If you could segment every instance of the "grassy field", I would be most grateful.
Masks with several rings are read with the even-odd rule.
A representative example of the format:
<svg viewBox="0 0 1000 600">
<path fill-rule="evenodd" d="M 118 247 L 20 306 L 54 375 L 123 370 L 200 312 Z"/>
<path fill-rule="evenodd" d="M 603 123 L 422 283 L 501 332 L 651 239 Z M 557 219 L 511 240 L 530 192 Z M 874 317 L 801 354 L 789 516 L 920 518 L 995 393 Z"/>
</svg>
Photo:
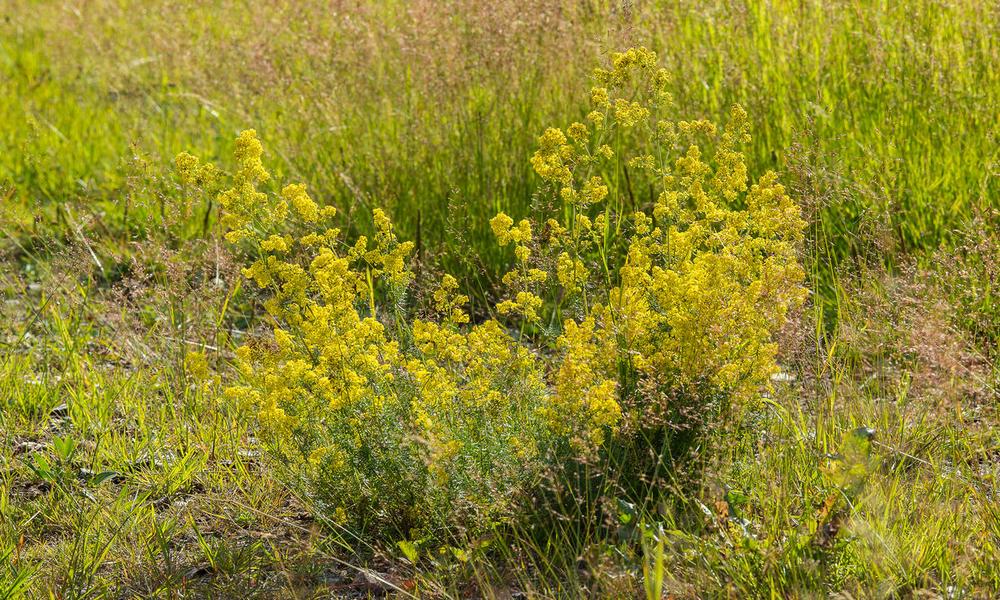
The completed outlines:
<svg viewBox="0 0 1000 600">
<path fill-rule="evenodd" d="M 1000 4 L 969 0 L 857 1 L 605 0 L 220 1 L 7 0 L 0 13 L 0 598 L 643 597 L 989 598 L 1000 594 L 1000 439 L 997 426 L 1000 350 Z M 656 53 L 633 55 L 634 79 L 617 80 L 614 54 L 632 46 Z M 651 128 L 629 127 L 630 111 L 649 106 Z M 687 151 L 689 141 L 706 149 L 702 164 Z M 783 191 L 765 185 L 773 169 Z M 592 86 L 613 93 L 606 106 Z"/>
</svg>

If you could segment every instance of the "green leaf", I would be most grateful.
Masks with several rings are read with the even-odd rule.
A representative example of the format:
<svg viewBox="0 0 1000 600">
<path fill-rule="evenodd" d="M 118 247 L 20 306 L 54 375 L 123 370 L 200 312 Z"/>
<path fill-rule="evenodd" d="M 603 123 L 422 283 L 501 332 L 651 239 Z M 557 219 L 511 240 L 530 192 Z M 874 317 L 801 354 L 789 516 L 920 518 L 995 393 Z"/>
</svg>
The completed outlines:
<svg viewBox="0 0 1000 600">
<path fill-rule="evenodd" d="M 397 542 L 397 545 L 403 553 L 407 560 L 416 565 L 419 553 L 418 549 L 415 543 L 404 540 Z"/>
<path fill-rule="evenodd" d="M 115 471 L 104 471 L 96 474 L 91 477 L 89 483 L 93 486 L 98 486 L 105 481 L 117 477 L 119 474 Z"/>
</svg>

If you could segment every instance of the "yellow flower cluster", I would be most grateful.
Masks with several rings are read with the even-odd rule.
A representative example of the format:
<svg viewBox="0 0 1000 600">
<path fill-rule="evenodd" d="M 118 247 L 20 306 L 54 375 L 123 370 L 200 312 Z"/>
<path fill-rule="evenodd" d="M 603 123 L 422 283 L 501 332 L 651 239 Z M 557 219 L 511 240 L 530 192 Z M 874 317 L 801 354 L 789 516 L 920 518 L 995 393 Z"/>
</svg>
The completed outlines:
<svg viewBox="0 0 1000 600">
<path fill-rule="evenodd" d="M 558 255 L 557 262 L 557 277 L 559 282 L 568 293 L 573 294 L 581 292 L 587 280 L 588 275 L 588 271 L 582 261 L 578 258 L 574 259 L 567 252 L 563 252 Z"/>
<path fill-rule="evenodd" d="M 180 180 L 186 185 L 203 187 L 211 184 L 215 182 L 219 175 L 218 171 L 212 163 L 201 163 L 197 157 L 185 152 L 182 152 L 175 157 L 175 168 Z"/>
<path fill-rule="evenodd" d="M 646 408 L 634 382 L 644 380 L 676 390 L 711 388 L 736 401 L 748 401 L 766 387 L 775 367 L 776 346 L 771 339 L 790 311 L 804 300 L 803 271 L 796 256 L 804 225 L 798 209 L 770 171 L 750 187 L 744 157 L 738 147 L 751 139 L 747 113 L 735 105 L 724 130 L 707 120 L 674 122 L 662 117 L 670 103 L 669 76 L 657 66 L 655 53 L 638 48 L 613 55 L 610 69 L 597 69 L 592 94 L 591 130 L 579 123 L 570 124 L 568 136 L 551 127 L 542 135 L 531 165 L 561 202 L 564 221 L 549 219 L 547 241 L 536 253 L 553 255 L 558 289 L 546 300 L 535 296 L 530 322 L 539 320 L 541 311 L 562 311 L 561 299 L 581 293 L 601 301 L 584 304 L 576 319 L 567 319 L 555 344 L 561 355 L 553 370 L 553 395 L 546 413 L 553 429 L 566 434 L 567 428 L 600 445 L 623 417 L 636 420 Z M 659 190 L 655 202 L 628 214 L 607 177 L 625 164 L 645 186 Z M 501 244 L 510 243 L 510 217 L 499 215 L 493 227 Z M 587 277 L 589 264 L 604 269 L 604 278 Z M 623 414 L 623 400 L 642 409 L 633 415 Z M 714 152 L 706 159 L 698 142 L 707 140 Z M 522 279 L 512 278 L 512 294 L 523 291 Z M 501 314 L 516 312 L 503 302 L 497 308 Z M 620 147 L 610 148 L 603 141 L 615 139 Z M 518 264 L 521 273 L 530 267 Z"/>
<path fill-rule="evenodd" d="M 236 170 L 229 188 L 220 193 L 226 236 L 247 259 L 244 275 L 255 283 L 273 327 L 267 335 L 237 349 L 235 363 L 243 381 L 226 389 L 226 396 L 256 412 L 263 439 L 293 480 L 304 481 L 342 524 L 424 527 L 429 531 L 450 525 L 449 514 L 473 508 L 484 526 L 510 515 L 512 498 L 540 471 L 525 465 L 525 457 L 535 455 L 547 434 L 540 408 L 546 396 L 545 376 L 533 352 L 518 343 L 494 320 L 463 328 L 470 321 L 457 279 L 446 274 L 432 296 L 442 321 L 398 320 L 391 327 L 382 322 L 382 305 L 396 306 L 413 277 L 407 266 L 413 243 L 398 241 L 386 212 L 374 210 L 372 235 L 347 245 L 329 222 L 336 214 L 332 207 L 320 207 L 300 184 L 285 185 L 278 196 L 258 188 L 269 179 L 261 161 L 262 148 L 253 131 L 246 131 L 236 140 Z M 526 220 L 517 226 L 501 220 L 496 221 L 504 238 L 526 248 L 531 241 L 531 226 Z M 187 154 L 177 159 L 179 177 L 190 180 L 206 168 Z"/>
<path fill-rule="evenodd" d="M 542 306 L 542 299 L 533 291 L 548 279 L 548 272 L 530 266 L 531 249 L 529 245 L 532 241 L 532 230 L 529 220 L 523 219 L 515 227 L 511 218 L 504 213 L 500 213 L 491 220 L 491 227 L 501 245 L 515 244 L 514 252 L 517 262 L 516 268 L 503 275 L 503 282 L 511 292 L 510 297 L 497 304 L 497 312 L 502 315 L 519 315 L 532 324 L 540 319 L 539 312 Z"/>
<path fill-rule="evenodd" d="M 574 150 L 572 145 L 567 144 L 567 136 L 559 129 L 549 127 L 539 139 L 539 148 L 531 159 L 535 171 L 545 179 L 552 181 L 568 181 L 571 177 L 569 162 L 574 158 Z M 577 129 L 574 133 L 578 133 Z"/>
<path fill-rule="evenodd" d="M 227 230 L 226 239 L 234 244 L 243 239 L 256 239 L 260 232 L 269 231 L 275 223 L 281 222 L 287 217 L 288 205 L 286 201 L 269 202 L 268 196 L 257 190 L 257 185 L 267 181 L 270 177 L 261 160 L 263 149 L 253 129 L 241 132 L 235 143 L 235 158 L 237 165 L 232 187 L 219 195 L 219 201 L 225 211 L 222 225 Z"/>
<path fill-rule="evenodd" d="M 458 282 L 453 276 L 446 274 L 442 279 L 440 286 L 433 293 L 435 307 L 440 314 L 444 316 L 446 322 L 456 326 L 469 322 L 469 315 L 461 308 L 470 301 L 468 296 L 458 293 L 459 286 Z"/>
<path fill-rule="evenodd" d="M 621 416 L 621 410 L 616 397 L 617 381 L 608 375 L 614 368 L 614 356 L 606 353 L 602 343 L 596 337 L 594 317 L 588 316 L 579 325 L 571 319 L 564 322 L 564 331 L 558 341 L 558 347 L 563 353 L 554 377 L 554 396 L 544 411 L 551 428 L 559 435 L 572 436 L 580 432 L 579 424 L 585 424 L 581 431 L 587 436 L 585 441 L 597 446 L 603 443 L 605 430 L 615 428 Z"/>
</svg>

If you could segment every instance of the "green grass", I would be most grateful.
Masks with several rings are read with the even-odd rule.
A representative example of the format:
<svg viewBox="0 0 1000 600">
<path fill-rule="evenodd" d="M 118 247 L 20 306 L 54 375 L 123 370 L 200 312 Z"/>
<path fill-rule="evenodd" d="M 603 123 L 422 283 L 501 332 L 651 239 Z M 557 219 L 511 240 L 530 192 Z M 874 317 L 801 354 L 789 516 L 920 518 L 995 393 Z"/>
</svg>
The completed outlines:
<svg viewBox="0 0 1000 600">
<path fill-rule="evenodd" d="M 7 570 L 0 572 L 0 591 L 20 589 L 35 598 L 50 590 L 62 597 L 217 595 L 224 597 L 308 596 L 325 589 L 372 593 L 356 576 L 362 564 L 390 565 L 391 581 L 437 596 L 462 597 L 475 585 L 489 590 L 520 589 L 544 598 L 589 593 L 617 597 L 641 585 L 640 557 L 632 540 L 638 522 L 625 520 L 617 535 L 575 528 L 572 516 L 588 507 L 562 506 L 570 520 L 555 519 L 540 542 L 536 532 L 515 530 L 484 553 L 469 546 L 472 564 L 426 556 L 414 576 L 399 550 L 350 552 L 314 519 L 306 504 L 273 478 L 256 442 L 250 415 L 220 400 L 216 381 L 196 382 L 163 350 L 147 366 L 98 350 L 115 345 L 101 332 L 100 307 L 82 298 L 83 290 L 50 289 L 42 298 L 7 290 L 17 307 L 10 334 L 19 340 L 0 368 L 3 405 L 0 446 L 0 537 Z M 764 597 L 813 596 L 842 589 L 859 595 L 906 597 L 922 589 L 974 597 L 1000 589 L 1000 573 L 993 558 L 1000 549 L 1000 520 L 991 494 L 996 475 L 995 375 L 985 363 L 942 382 L 943 366 L 920 345 L 941 323 L 926 326 L 927 306 L 919 303 L 898 311 L 892 287 L 900 282 L 872 275 L 868 281 L 881 289 L 845 306 L 838 336 L 808 343 L 786 359 L 790 381 L 779 383 L 772 399 L 743 416 L 710 442 L 706 470 L 695 486 L 680 486 L 670 505 L 659 508 L 654 526 L 663 542 L 663 590 L 684 597 L 706 594 Z M 856 433 L 859 428 L 873 428 L 874 438 Z M 928 351 L 949 350 L 943 341 Z"/>
<path fill-rule="evenodd" d="M 677 597 L 822 597 L 842 590 L 858 597 L 990 597 L 1000 591 L 1000 516 L 993 496 L 1000 465 L 997 433 L 998 337 L 995 214 L 1000 196 L 1000 8 L 971 0 L 764 2 L 662 0 L 657 2 L 371 2 L 331 9 L 328 2 L 123 3 L 13 0 L 0 9 L 0 494 L 0 597 L 311 597 L 325 593 L 508 597 L 513 589 L 538 597 L 631 596 L 658 588 Z M 587 71 L 606 52 L 632 44 L 652 47 L 672 74 L 678 115 L 721 119 L 735 101 L 745 106 L 755 127 L 750 172 L 777 169 L 811 222 L 806 250 L 813 300 L 780 340 L 787 377 L 768 400 L 708 438 L 697 483 L 677 484 L 673 502 L 638 515 L 621 508 L 621 531 L 580 530 L 571 506 L 543 531 L 507 531 L 467 562 L 423 553 L 414 568 L 400 548 L 350 548 L 261 454 L 250 413 L 222 399 L 230 347 L 258 321 L 230 258 L 212 235 L 216 206 L 190 202 L 169 175 L 169 161 L 182 149 L 225 165 L 238 130 L 257 128 L 279 179 L 304 181 L 317 198 L 338 207 L 346 230 L 365 233 L 371 207 L 384 206 L 425 267 L 456 273 L 480 310 L 494 300 L 507 259 L 496 247 L 487 222 L 500 209 L 516 217 L 545 214 L 528 160 L 544 127 L 583 118 Z M 195 347 L 208 351 L 214 379 L 196 382 L 184 368 L 184 354 Z"/>
<path fill-rule="evenodd" d="M 675 78 L 678 114 L 720 118 L 734 101 L 745 105 L 756 128 L 751 173 L 778 167 L 809 194 L 809 209 L 819 211 L 826 264 L 876 256 L 891 262 L 896 255 L 950 241 L 955 227 L 998 193 L 996 121 L 1000 112 L 1000 47 L 995 6 L 977 2 L 655 2 L 620 11 L 608 2 L 526 7 L 523 12 L 536 17 L 508 23 L 517 6 L 501 3 L 491 11 L 466 10 L 457 0 L 436 12 L 394 3 L 359 8 L 351 20 L 304 2 L 265 8 L 225 2 L 211 5 L 181 4 L 167 15 L 153 8 L 126 11 L 111 2 L 97 2 L 78 12 L 59 2 L 14 2 L 0 40 L 0 67 L 3 77 L 0 178 L 16 185 L 15 197 L 29 202 L 98 201 L 118 207 L 122 202 L 121 162 L 136 148 L 160 165 L 182 149 L 216 160 L 228 154 L 235 131 L 257 127 L 289 177 L 304 181 L 340 208 L 353 228 L 369 227 L 353 213 L 377 204 L 388 208 L 404 235 L 445 256 L 447 267 L 486 287 L 499 268 L 483 223 L 500 208 L 518 216 L 531 212 L 536 181 L 525 160 L 545 125 L 583 116 L 579 80 L 608 48 L 639 42 L 659 51 Z M 458 264 L 455 250 L 471 245 L 486 264 Z M 832 275 L 827 274 L 818 290 L 829 297 Z"/>
</svg>

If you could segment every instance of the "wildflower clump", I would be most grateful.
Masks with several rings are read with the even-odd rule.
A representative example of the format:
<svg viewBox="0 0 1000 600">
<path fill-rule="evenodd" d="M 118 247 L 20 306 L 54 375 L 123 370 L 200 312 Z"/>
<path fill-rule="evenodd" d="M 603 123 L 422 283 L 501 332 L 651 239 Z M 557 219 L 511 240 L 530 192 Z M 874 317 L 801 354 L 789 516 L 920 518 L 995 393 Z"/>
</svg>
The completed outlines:
<svg viewBox="0 0 1000 600">
<path fill-rule="evenodd" d="M 559 209 L 547 223 L 548 237 L 536 244 L 537 265 L 555 265 L 545 297 L 534 296 L 531 312 L 507 299 L 496 307 L 500 315 L 521 315 L 530 322 L 563 321 L 554 343 L 558 358 L 550 370 L 551 397 L 545 412 L 552 428 L 593 446 L 607 443 L 611 433 L 655 427 L 679 427 L 677 401 L 704 403 L 695 413 L 702 415 L 720 412 L 719 397 L 729 404 L 751 402 L 767 385 L 776 368 L 774 334 L 805 297 L 804 274 L 797 257 L 804 226 L 800 212 L 772 171 L 751 182 L 740 146 L 750 141 L 749 116 L 735 105 L 724 128 L 706 120 L 673 120 L 669 74 L 658 67 L 655 53 L 640 47 L 612 55 L 610 67 L 595 69 L 588 125 L 573 123 L 564 131 L 550 127 L 540 137 L 531 164 Z M 523 275 L 538 270 L 527 250 L 519 252 L 513 275 L 504 279 L 516 299 L 530 281 L 547 281 L 545 271 L 529 279 Z M 512 218 L 498 214 L 492 227 L 501 245 L 526 243 L 511 232 Z M 651 202 L 637 204 L 634 190 L 653 190 Z M 516 230 L 530 232 L 530 222 L 522 222 Z"/>
<path fill-rule="evenodd" d="M 242 274 L 254 283 L 270 324 L 268 330 L 235 350 L 235 362 L 241 381 L 226 390 L 226 396 L 255 412 L 264 442 L 292 482 L 298 482 L 333 521 L 357 531 L 372 530 L 390 538 L 437 537 L 481 529 L 510 517 L 516 500 L 538 473 L 524 457 L 536 454 L 547 432 L 538 410 L 546 394 L 543 373 L 533 353 L 515 342 L 495 320 L 470 326 L 456 279 L 445 275 L 433 296 L 440 320 L 394 319 L 413 277 L 407 263 L 414 244 L 398 241 L 387 213 L 377 209 L 372 214 L 374 235 L 346 243 L 331 222 L 336 212 L 312 200 L 303 184 L 285 185 L 277 195 L 263 188 L 270 178 L 262 163 L 262 147 L 253 131 L 244 131 L 238 138 L 231 186 L 220 193 L 225 235 L 247 262 Z M 182 179 L 197 163 L 184 156 L 177 161 Z M 523 241 L 530 233 L 514 227 L 512 236 Z"/>
<path fill-rule="evenodd" d="M 415 318 L 409 308 L 411 242 L 400 241 L 386 212 L 373 210 L 371 232 L 348 243 L 333 223 L 337 211 L 312 199 L 303 184 L 285 185 L 277 195 L 262 162 L 262 147 L 253 130 L 239 134 L 232 184 L 219 194 L 226 237 L 245 259 L 244 277 L 253 281 L 269 327 L 234 352 L 241 381 L 226 390 L 227 397 L 254 410 L 270 453 L 336 524 L 397 539 L 430 539 L 478 532 L 511 518 L 549 468 L 570 458 L 619 455 L 642 439 L 670 445 L 677 431 L 693 432 L 729 407 L 750 404 L 766 388 L 776 368 L 774 334 L 805 297 L 798 255 L 804 225 L 798 208 L 771 171 L 751 182 L 740 147 L 751 139 L 747 113 L 734 105 L 726 125 L 673 119 L 668 77 L 652 52 L 639 48 L 613 55 L 609 68 L 595 70 L 588 121 L 545 130 L 530 163 L 557 209 L 542 223 L 498 213 L 489 223 L 499 245 L 513 250 L 494 318 L 473 322 L 456 279 L 446 274 L 432 287 L 431 318 Z M 220 174 L 187 154 L 176 160 L 182 181 L 195 182 Z M 623 476 L 638 482 L 662 466 L 632 463 L 618 463 Z"/>
<path fill-rule="evenodd" d="M 502 315 L 519 315 L 529 322 L 534 323 L 539 320 L 539 311 L 542 307 L 542 300 L 535 292 L 537 287 L 548 279 L 548 273 L 540 269 L 531 267 L 529 261 L 531 254 L 530 244 L 533 240 L 531 223 L 523 218 L 515 227 L 512 219 L 504 213 L 500 213 L 491 220 L 491 227 L 501 245 L 513 245 L 517 262 L 516 267 L 504 275 L 502 281 L 510 292 L 508 298 L 497 304 L 496 309 Z"/>
</svg>

